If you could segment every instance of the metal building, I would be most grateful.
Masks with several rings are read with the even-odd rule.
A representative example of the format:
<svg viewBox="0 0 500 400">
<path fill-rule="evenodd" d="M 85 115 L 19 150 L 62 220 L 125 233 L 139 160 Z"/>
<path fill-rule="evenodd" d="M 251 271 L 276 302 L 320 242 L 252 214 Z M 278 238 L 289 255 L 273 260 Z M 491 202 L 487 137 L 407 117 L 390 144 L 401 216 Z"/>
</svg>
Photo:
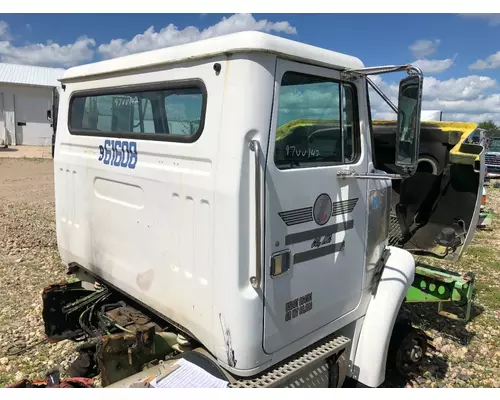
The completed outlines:
<svg viewBox="0 0 500 400">
<path fill-rule="evenodd" d="M 52 109 L 52 92 L 54 87 L 58 86 L 58 79 L 63 77 L 64 69 L 12 64 L 0 63 L 0 145 L 33 145 L 50 146 L 52 133 L 51 123 L 47 119 L 47 110 Z"/>
</svg>

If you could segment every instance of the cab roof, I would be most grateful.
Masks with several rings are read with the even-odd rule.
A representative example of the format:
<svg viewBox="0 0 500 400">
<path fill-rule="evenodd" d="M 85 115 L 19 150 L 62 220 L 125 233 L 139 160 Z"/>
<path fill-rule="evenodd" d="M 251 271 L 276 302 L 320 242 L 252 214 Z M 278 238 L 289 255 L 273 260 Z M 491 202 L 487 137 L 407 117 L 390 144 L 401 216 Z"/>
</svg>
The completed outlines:
<svg viewBox="0 0 500 400">
<path fill-rule="evenodd" d="M 273 54 L 315 65 L 342 70 L 364 68 L 363 64 L 358 58 L 295 41 L 256 31 L 241 32 L 155 50 L 125 56 L 89 64 L 74 67 L 66 70 L 64 76 L 60 81 L 81 80 L 97 76 L 138 69 L 206 58 L 223 54 L 260 52 Z"/>
</svg>

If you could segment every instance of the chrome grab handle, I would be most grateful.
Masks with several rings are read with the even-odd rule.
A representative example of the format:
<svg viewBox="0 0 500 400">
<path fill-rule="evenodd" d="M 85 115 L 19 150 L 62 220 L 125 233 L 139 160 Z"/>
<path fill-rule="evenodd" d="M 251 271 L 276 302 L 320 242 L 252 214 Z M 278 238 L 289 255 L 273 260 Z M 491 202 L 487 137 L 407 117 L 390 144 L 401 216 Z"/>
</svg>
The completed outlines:
<svg viewBox="0 0 500 400">
<path fill-rule="evenodd" d="M 402 179 L 402 176 L 398 174 L 392 174 L 370 173 L 357 173 L 353 168 L 348 168 L 337 172 L 337 176 L 342 179 L 346 179 L 351 178 L 351 179 L 370 180 L 383 180 Z"/>
<path fill-rule="evenodd" d="M 261 199 L 261 174 L 260 161 L 261 147 L 258 140 L 252 140 L 249 145 L 250 150 L 254 152 L 255 174 L 255 207 L 256 205 L 255 214 L 256 222 L 255 226 L 256 242 L 256 267 L 255 276 L 250 276 L 250 282 L 253 288 L 258 288 L 261 282 L 262 262 L 262 239 L 261 214 L 262 210 Z"/>
</svg>

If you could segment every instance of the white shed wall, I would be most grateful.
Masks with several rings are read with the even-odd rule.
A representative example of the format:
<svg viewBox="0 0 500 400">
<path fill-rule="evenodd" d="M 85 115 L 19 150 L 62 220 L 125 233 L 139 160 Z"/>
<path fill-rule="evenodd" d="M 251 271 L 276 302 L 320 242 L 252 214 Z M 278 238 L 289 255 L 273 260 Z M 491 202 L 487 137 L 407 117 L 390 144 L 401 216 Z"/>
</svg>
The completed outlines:
<svg viewBox="0 0 500 400">
<path fill-rule="evenodd" d="M 51 124 L 46 118 L 47 110 L 51 109 L 52 103 L 52 88 L 0 83 L 0 142 L 6 137 L 8 145 L 36 145 L 49 146 L 51 142 L 52 131 Z"/>
</svg>

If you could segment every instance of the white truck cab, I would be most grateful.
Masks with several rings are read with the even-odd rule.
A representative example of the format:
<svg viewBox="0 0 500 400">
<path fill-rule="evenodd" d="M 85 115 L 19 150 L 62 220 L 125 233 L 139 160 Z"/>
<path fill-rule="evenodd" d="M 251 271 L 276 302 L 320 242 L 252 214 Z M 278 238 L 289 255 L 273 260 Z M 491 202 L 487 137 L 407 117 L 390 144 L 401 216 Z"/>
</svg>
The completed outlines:
<svg viewBox="0 0 500 400">
<path fill-rule="evenodd" d="M 348 374 L 367 386 L 379 386 L 384 380 L 388 344 L 399 308 L 414 277 L 415 261 L 408 251 L 388 246 L 391 176 L 374 169 L 367 74 L 406 70 L 409 75 L 400 84 L 396 164 L 411 170 L 417 161 L 422 75 L 409 66 L 366 69 L 358 58 L 257 32 L 244 32 L 67 69 L 59 93 L 54 161 L 58 247 L 63 261 L 83 279 L 109 286 L 175 326 L 184 336 L 202 345 L 224 370 L 238 379 L 256 376 L 328 338 L 343 337 Z"/>
</svg>

